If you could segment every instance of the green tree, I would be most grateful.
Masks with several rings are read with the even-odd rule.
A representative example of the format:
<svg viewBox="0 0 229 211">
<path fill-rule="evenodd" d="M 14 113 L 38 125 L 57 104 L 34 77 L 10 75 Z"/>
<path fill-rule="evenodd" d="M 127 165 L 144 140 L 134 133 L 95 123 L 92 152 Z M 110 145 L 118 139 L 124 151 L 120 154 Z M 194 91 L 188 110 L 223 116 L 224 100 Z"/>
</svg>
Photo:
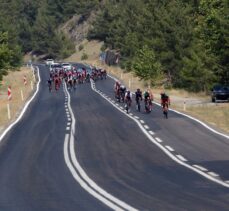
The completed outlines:
<svg viewBox="0 0 229 211">
<path fill-rule="evenodd" d="M 161 65 L 156 58 L 154 51 L 147 46 L 144 46 L 143 48 L 138 51 L 133 61 L 133 62 L 132 66 L 134 70 L 136 75 L 140 77 L 141 79 L 150 80 L 153 84 L 162 78 L 163 74 L 162 71 L 162 67 Z"/>
</svg>

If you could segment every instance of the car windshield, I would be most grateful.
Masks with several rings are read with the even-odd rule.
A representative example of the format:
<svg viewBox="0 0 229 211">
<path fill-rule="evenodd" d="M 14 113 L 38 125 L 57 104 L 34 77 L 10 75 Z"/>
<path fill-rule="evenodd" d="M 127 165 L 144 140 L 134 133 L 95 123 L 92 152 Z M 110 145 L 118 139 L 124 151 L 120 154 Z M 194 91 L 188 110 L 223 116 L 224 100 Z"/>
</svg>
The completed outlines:
<svg viewBox="0 0 229 211">
<path fill-rule="evenodd" d="M 62 66 L 70 66 L 70 64 L 68 63 L 63 63 Z"/>
<path fill-rule="evenodd" d="M 214 89 L 216 91 L 229 91 L 229 86 L 215 86 Z"/>
<path fill-rule="evenodd" d="M 57 64 L 55 64 L 50 66 L 53 68 L 61 68 L 61 65 Z"/>
</svg>

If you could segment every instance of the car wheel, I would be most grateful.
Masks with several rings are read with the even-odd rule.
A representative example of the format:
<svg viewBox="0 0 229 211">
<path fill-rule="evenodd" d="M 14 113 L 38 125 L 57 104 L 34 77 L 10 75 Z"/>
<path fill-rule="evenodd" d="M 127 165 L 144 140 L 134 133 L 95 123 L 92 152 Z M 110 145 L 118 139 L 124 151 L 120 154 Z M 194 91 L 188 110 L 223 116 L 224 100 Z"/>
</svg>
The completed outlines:
<svg viewBox="0 0 229 211">
<path fill-rule="evenodd" d="M 214 104 L 215 100 L 215 97 L 212 97 L 212 101 Z"/>
</svg>

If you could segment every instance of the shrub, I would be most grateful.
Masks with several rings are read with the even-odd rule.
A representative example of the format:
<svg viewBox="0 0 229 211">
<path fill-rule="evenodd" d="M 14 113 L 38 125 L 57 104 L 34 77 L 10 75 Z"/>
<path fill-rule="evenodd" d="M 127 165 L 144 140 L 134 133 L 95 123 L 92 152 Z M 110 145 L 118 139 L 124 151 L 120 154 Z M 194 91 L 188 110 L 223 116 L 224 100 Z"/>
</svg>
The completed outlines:
<svg viewBox="0 0 229 211">
<path fill-rule="evenodd" d="M 82 56 L 81 55 L 81 60 L 87 60 L 88 59 L 88 55 L 84 52 Z"/>
<path fill-rule="evenodd" d="M 84 47 L 81 43 L 78 48 L 79 50 L 80 51 L 84 49 Z"/>
</svg>

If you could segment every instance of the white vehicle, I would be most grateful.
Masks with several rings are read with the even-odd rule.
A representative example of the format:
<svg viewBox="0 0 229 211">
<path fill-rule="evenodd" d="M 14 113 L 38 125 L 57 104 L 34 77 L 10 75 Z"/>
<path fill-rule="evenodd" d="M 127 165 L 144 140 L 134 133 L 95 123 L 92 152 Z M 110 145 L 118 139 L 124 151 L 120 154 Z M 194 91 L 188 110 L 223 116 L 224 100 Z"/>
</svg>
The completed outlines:
<svg viewBox="0 0 229 211">
<path fill-rule="evenodd" d="M 72 65 L 69 63 L 62 63 L 62 68 L 67 71 L 70 71 L 72 69 Z"/>
<path fill-rule="evenodd" d="M 58 63 L 54 63 L 50 65 L 50 71 L 56 71 L 54 70 L 59 71 L 63 69 L 61 64 Z"/>
<path fill-rule="evenodd" d="M 47 59 L 45 62 L 47 66 L 49 66 L 53 64 L 54 64 L 54 60 L 52 59 Z"/>
</svg>

